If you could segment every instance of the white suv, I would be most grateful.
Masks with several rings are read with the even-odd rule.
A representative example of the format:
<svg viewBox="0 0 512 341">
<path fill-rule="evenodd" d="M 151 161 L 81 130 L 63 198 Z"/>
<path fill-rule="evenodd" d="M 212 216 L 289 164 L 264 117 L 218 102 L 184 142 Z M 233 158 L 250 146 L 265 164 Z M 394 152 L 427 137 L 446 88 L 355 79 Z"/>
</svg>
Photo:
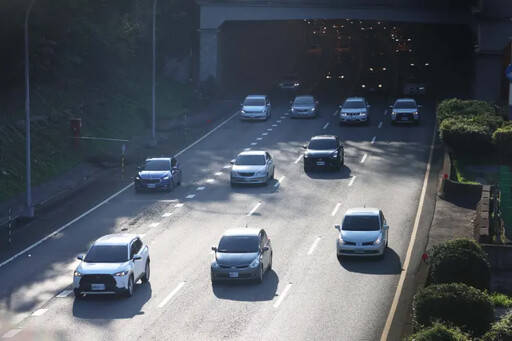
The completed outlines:
<svg viewBox="0 0 512 341">
<path fill-rule="evenodd" d="M 128 297 L 132 296 L 134 285 L 140 278 L 143 283 L 149 282 L 150 270 L 150 262 L 148 246 L 144 244 L 138 235 L 132 234 L 111 234 L 102 237 L 95 241 L 87 253 L 76 257 L 81 261 L 74 272 L 74 292 L 76 297 L 81 297 L 82 294 L 122 294 Z"/>
</svg>

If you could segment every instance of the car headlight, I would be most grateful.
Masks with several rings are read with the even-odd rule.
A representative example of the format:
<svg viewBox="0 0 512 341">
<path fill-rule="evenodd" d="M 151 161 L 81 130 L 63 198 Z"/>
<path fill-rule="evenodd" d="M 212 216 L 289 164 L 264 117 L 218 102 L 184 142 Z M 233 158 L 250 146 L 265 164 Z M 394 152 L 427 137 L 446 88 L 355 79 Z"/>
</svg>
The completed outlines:
<svg viewBox="0 0 512 341">
<path fill-rule="evenodd" d="M 117 276 L 120 277 L 125 276 L 129 274 L 129 270 L 122 270 L 124 271 L 120 271 L 113 274 L 113 276 Z"/>
<path fill-rule="evenodd" d="M 74 277 L 82 277 L 83 275 L 83 274 L 76 270 L 74 272 Z"/>
<path fill-rule="evenodd" d="M 299 86 L 301 84 L 297 83 L 294 83 L 294 86 Z"/>
<path fill-rule="evenodd" d="M 344 241 L 342 237 L 340 236 L 342 235 L 338 235 L 338 236 L 337 240 L 338 244 L 343 245 L 344 243 Z"/>
<path fill-rule="evenodd" d="M 169 176 L 165 176 L 164 175 L 163 180 L 168 180 L 171 178 Z"/>
<path fill-rule="evenodd" d="M 336 157 L 338 156 L 338 151 L 335 151 L 331 153 L 330 156 L 331 157 L 335 158 Z"/>
<path fill-rule="evenodd" d="M 241 113 L 245 113 L 245 109 L 244 111 L 242 108 Z"/>
<path fill-rule="evenodd" d="M 364 83 L 363 85 L 360 86 L 363 88 L 365 88 L 366 87 Z"/>
<path fill-rule="evenodd" d="M 361 112 L 360 115 L 365 116 L 368 114 L 365 112 Z"/>
<path fill-rule="evenodd" d="M 380 235 L 379 236 L 374 242 L 374 245 L 379 245 L 381 243 L 382 239 L 382 234 Z"/>
<path fill-rule="evenodd" d="M 293 108 L 291 108 L 290 111 L 293 112 L 296 110 Z"/>
<path fill-rule="evenodd" d="M 309 154 L 305 153 L 304 156 L 304 158 L 308 158 L 309 156 Z"/>
<path fill-rule="evenodd" d="M 416 112 L 413 113 L 414 116 L 417 116 L 418 114 L 417 110 Z"/>
<path fill-rule="evenodd" d="M 249 266 L 251 268 L 255 268 L 259 266 L 260 262 L 259 258 L 257 258 L 253 260 Z"/>
<path fill-rule="evenodd" d="M 137 177 L 136 175 L 135 180 L 140 180 L 141 179 L 138 175 Z"/>
<path fill-rule="evenodd" d="M 315 111 L 315 108 L 311 108 L 311 111 Z"/>
<path fill-rule="evenodd" d="M 392 114 L 392 116 L 396 116 L 397 114 L 397 113 L 393 111 Z"/>
<path fill-rule="evenodd" d="M 236 171 L 232 171 L 231 174 L 231 176 L 238 176 L 238 173 Z"/>
<path fill-rule="evenodd" d="M 266 174 L 266 171 L 264 170 L 260 171 L 255 172 L 255 175 L 258 176 L 262 176 Z"/>
<path fill-rule="evenodd" d="M 213 260 L 211 264 L 211 267 L 217 269 L 215 268 L 219 268 L 219 264 L 215 261 L 217 260 Z"/>
</svg>

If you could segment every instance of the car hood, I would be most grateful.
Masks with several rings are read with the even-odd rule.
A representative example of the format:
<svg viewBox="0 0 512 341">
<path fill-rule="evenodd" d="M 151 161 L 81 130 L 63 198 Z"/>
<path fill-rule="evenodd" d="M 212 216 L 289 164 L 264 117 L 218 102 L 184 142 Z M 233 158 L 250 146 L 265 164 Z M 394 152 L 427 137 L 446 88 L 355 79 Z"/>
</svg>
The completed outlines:
<svg viewBox="0 0 512 341">
<path fill-rule="evenodd" d="M 398 113 L 413 113 L 419 111 L 416 109 L 393 109 L 393 112 Z"/>
<path fill-rule="evenodd" d="M 292 109 L 297 110 L 310 110 L 314 108 L 314 106 L 312 105 L 292 105 Z"/>
<path fill-rule="evenodd" d="M 381 231 L 380 230 L 374 231 L 346 231 L 342 230 L 341 233 L 342 239 L 346 240 L 347 241 L 359 243 L 362 242 L 368 242 L 373 241 L 377 239 L 381 233 Z"/>
<path fill-rule="evenodd" d="M 306 154 L 309 156 L 319 157 L 322 156 L 329 156 L 337 151 L 335 150 L 337 149 L 334 149 L 330 150 L 307 150 Z"/>
<path fill-rule="evenodd" d="M 258 257 L 258 252 L 250 253 L 230 253 L 216 252 L 216 260 L 219 265 L 231 266 L 244 265 L 249 265 L 252 261 Z"/>
<path fill-rule="evenodd" d="M 244 106 L 243 105 L 242 110 L 247 111 L 252 111 L 259 112 L 264 111 L 266 107 L 264 106 Z"/>
<path fill-rule="evenodd" d="M 159 179 L 164 177 L 170 175 L 170 171 L 143 171 L 139 172 L 139 177 L 146 179 Z"/>
<path fill-rule="evenodd" d="M 236 172 L 255 172 L 262 171 L 266 170 L 265 165 L 233 165 L 232 170 Z"/>
<path fill-rule="evenodd" d="M 129 266 L 129 261 L 121 263 L 93 263 L 81 262 L 77 268 L 77 270 L 83 274 L 111 274 L 127 269 Z"/>
<path fill-rule="evenodd" d="M 356 108 L 354 109 L 341 109 L 341 112 L 344 113 L 366 113 L 367 110 L 364 108 Z"/>
</svg>

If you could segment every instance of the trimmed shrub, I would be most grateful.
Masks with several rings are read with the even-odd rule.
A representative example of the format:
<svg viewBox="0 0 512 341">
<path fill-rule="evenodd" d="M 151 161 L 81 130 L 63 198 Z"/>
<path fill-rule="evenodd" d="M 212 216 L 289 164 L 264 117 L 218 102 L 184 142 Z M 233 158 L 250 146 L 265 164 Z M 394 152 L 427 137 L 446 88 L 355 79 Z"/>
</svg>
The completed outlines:
<svg viewBox="0 0 512 341">
<path fill-rule="evenodd" d="M 449 327 L 438 322 L 435 322 L 431 327 L 423 329 L 409 337 L 407 341 L 472 341 L 469 335 L 463 332 L 457 327 Z"/>
<path fill-rule="evenodd" d="M 460 328 L 464 331 L 480 336 L 489 330 L 495 316 L 491 300 L 487 294 L 475 288 L 459 283 L 451 283 L 449 284 L 434 284 L 420 290 L 414 297 L 413 305 L 414 311 L 413 321 L 415 328 L 429 327 L 437 320 L 452 324 Z"/>
<path fill-rule="evenodd" d="M 437 108 L 437 117 L 439 126 L 446 118 L 459 118 L 470 117 L 478 115 L 496 115 L 496 108 L 492 105 L 487 102 L 476 100 L 469 100 L 451 99 L 442 101 Z"/>
<path fill-rule="evenodd" d="M 440 136 L 441 140 L 455 151 L 462 151 L 477 150 L 481 151 L 491 147 L 491 136 L 492 132 L 487 125 L 477 123 L 469 118 L 446 118 L 441 124 L 439 128 Z"/>
<path fill-rule="evenodd" d="M 488 289 L 490 284 L 491 269 L 487 259 L 487 256 L 483 250 L 478 244 L 471 240 L 462 238 L 452 240 L 436 245 L 429 251 L 430 275 L 430 281 L 437 284 L 444 283 L 462 283 L 484 290 Z"/>
<path fill-rule="evenodd" d="M 510 314 L 505 315 L 501 320 L 493 324 L 490 330 L 482 337 L 481 341 L 512 341 L 512 313 L 508 313 Z"/>
<path fill-rule="evenodd" d="M 492 141 L 496 148 L 501 151 L 507 153 L 512 153 L 512 122 L 508 122 L 503 125 L 494 132 L 492 136 Z"/>
</svg>

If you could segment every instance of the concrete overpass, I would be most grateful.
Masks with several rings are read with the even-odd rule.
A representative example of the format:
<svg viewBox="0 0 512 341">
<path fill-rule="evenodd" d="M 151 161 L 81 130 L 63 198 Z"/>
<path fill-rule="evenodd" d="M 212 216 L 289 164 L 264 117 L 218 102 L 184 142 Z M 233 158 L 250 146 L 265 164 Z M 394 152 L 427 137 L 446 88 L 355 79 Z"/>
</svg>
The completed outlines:
<svg viewBox="0 0 512 341">
<path fill-rule="evenodd" d="M 330 19 L 344 19 L 373 20 L 418 23 L 450 23 L 470 26 L 478 37 L 476 84 L 487 84 L 475 88 L 475 93 L 479 98 L 496 99 L 501 90 L 500 73 L 502 73 L 504 49 L 512 35 L 512 0 L 474 0 L 474 6 L 454 6 L 456 0 L 301 0 L 196 0 L 200 7 L 199 47 L 199 79 L 204 81 L 209 75 L 218 79 L 218 35 L 221 25 L 227 21 L 277 20 Z"/>
</svg>

